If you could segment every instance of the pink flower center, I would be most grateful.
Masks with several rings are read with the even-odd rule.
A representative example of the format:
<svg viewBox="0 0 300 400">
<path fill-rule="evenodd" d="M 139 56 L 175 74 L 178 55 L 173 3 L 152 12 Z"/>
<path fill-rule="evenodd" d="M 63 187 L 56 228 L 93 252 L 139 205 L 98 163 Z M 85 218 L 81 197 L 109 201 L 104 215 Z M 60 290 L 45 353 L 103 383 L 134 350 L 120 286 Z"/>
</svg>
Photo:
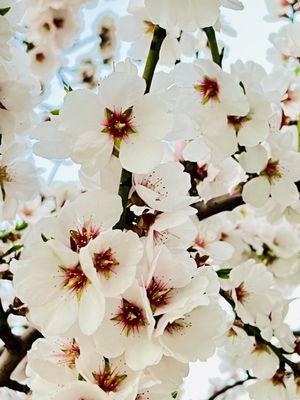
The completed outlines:
<svg viewBox="0 0 300 400">
<path fill-rule="evenodd" d="M 60 269 L 64 272 L 63 283 L 63 288 L 72 293 L 76 295 L 79 301 L 83 291 L 85 288 L 90 282 L 88 278 L 83 271 L 80 264 L 79 263 L 75 266 L 70 268 L 68 268 L 61 266 Z"/>
<path fill-rule="evenodd" d="M 58 29 L 62 29 L 64 27 L 65 21 L 63 18 L 61 18 L 55 17 L 57 18 L 53 18 L 53 22 L 54 26 Z"/>
<path fill-rule="evenodd" d="M 125 331 L 127 336 L 132 333 L 138 332 L 140 328 L 146 326 L 146 321 L 144 315 L 143 309 L 133 303 L 131 303 L 125 299 L 122 299 L 122 304 L 119 309 L 115 317 L 111 318 L 112 321 L 116 321 L 117 323 L 122 325 L 123 327 L 122 331 L 126 330 Z"/>
<path fill-rule="evenodd" d="M 187 324 L 185 323 L 183 318 L 176 320 L 171 323 L 168 323 L 166 327 L 166 331 L 170 334 L 174 334 L 178 333 L 187 327 Z"/>
<path fill-rule="evenodd" d="M 243 303 L 245 299 L 249 296 L 249 294 L 245 289 L 243 281 L 237 288 L 235 288 L 236 297 L 239 302 Z"/>
<path fill-rule="evenodd" d="M 197 236 L 195 240 L 195 244 L 199 247 L 203 249 L 206 247 L 206 243 L 204 238 L 199 236 Z"/>
<path fill-rule="evenodd" d="M 77 230 L 70 230 L 70 246 L 73 251 L 78 252 L 79 252 L 80 248 L 85 247 L 91 240 L 96 238 L 99 234 L 99 229 L 93 226 L 89 227 L 84 226 L 80 229 L 79 227 Z"/>
<path fill-rule="evenodd" d="M 279 168 L 279 160 L 275 161 L 271 159 L 270 159 L 266 167 L 261 173 L 261 175 L 263 175 L 267 177 L 269 181 L 272 181 L 274 179 L 279 179 L 283 176 L 282 175 Z"/>
<path fill-rule="evenodd" d="M 147 288 L 147 296 L 149 300 L 151 307 L 153 311 L 157 308 L 164 306 L 170 301 L 171 297 L 171 293 L 173 290 L 173 288 L 167 288 L 165 283 L 158 281 L 154 278 L 152 278 L 151 282 Z"/>
<path fill-rule="evenodd" d="M 114 256 L 114 255 L 111 248 L 110 248 L 105 251 L 102 251 L 98 253 L 94 253 L 93 262 L 94 266 L 98 273 L 103 274 L 107 280 L 108 278 L 109 280 L 111 272 L 114 272 L 115 267 L 119 265 L 119 263 Z"/>
<path fill-rule="evenodd" d="M 196 178 L 201 181 L 208 177 L 208 165 L 206 164 L 202 164 L 204 165 L 197 165 L 196 170 Z"/>
<path fill-rule="evenodd" d="M 216 79 L 210 78 L 207 76 L 205 76 L 202 82 L 199 83 L 194 86 L 195 90 L 199 91 L 202 97 L 202 104 L 204 105 L 210 101 L 219 101 L 218 97 L 220 90 L 219 84 L 218 83 Z"/>
<path fill-rule="evenodd" d="M 133 106 L 124 111 L 120 110 L 120 111 L 116 110 L 112 111 L 107 108 L 105 110 L 106 118 L 102 124 L 104 127 L 101 132 L 107 133 L 118 145 L 122 139 L 126 138 L 131 134 L 136 132 L 133 123 Z"/>
<path fill-rule="evenodd" d="M 127 378 L 127 374 L 118 374 L 118 372 L 117 368 L 116 368 L 112 370 L 109 362 L 106 358 L 105 361 L 105 365 L 104 370 L 100 370 L 99 372 L 93 372 L 93 376 L 95 380 L 95 383 L 105 392 L 117 392 L 122 382 Z"/>
<path fill-rule="evenodd" d="M 74 369 L 75 367 L 75 363 L 76 359 L 78 359 L 80 355 L 80 349 L 75 339 L 72 340 L 72 341 L 68 343 L 64 343 L 60 349 L 61 353 L 57 354 L 54 354 L 54 357 L 58 359 L 58 364 L 63 365 L 67 365 L 70 369 Z"/>
<path fill-rule="evenodd" d="M 246 116 L 234 116 L 230 115 L 226 117 L 229 125 L 233 126 L 237 132 L 241 129 L 245 122 L 249 121 L 250 119 L 250 117 Z"/>
</svg>

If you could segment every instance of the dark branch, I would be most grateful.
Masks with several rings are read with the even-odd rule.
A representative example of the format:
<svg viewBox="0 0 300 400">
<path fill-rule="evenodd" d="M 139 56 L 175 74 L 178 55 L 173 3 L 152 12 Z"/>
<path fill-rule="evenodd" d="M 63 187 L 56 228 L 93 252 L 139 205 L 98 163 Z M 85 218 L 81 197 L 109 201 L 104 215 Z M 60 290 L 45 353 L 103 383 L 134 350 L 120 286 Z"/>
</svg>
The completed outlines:
<svg viewBox="0 0 300 400">
<path fill-rule="evenodd" d="M 20 345 L 17 351 L 7 350 L 9 349 L 5 348 L 0 357 L 0 387 L 11 387 L 16 383 L 12 383 L 11 376 L 12 373 L 26 355 L 28 350 L 30 350 L 31 346 L 37 339 L 41 337 L 41 334 L 36 330 L 29 327 L 24 334 L 19 340 Z"/>
<path fill-rule="evenodd" d="M 199 220 L 202 220 L 219 213 L 226 211 L 231 211 L 237 207 L 244 204 L 243 200 L 241 196 L 236 196 L 224 195 L 210 200 L 206 203 L 202 201 L 195 204 L 194 207 L 198 210 L 197 215 Z"/>
<path fill-rule="evenodd" d="M 215 400 L 216 398 L 230 390 L 239 386 L 241 386 L 246 382 L 252 379 L 256 379 L 250 376 L 249 375 L 246 379 L 238 381 L 230 385 L 225 386 L 225 387 L 218 391 L 213 394 L 208 400 Z"/>
<path fill-rule="evenodd" d="M 20 344 L 20 339 L 17 335 L 16 337 L 12 332 L 7 320 L 8 316 L 8 314 L 4 311 L 1 300 L 0 301 L 0 338 L 4 343 L 6 348 L 11 352 L 17 352 L 20 350 L 21 342 Z"/>
</svg>

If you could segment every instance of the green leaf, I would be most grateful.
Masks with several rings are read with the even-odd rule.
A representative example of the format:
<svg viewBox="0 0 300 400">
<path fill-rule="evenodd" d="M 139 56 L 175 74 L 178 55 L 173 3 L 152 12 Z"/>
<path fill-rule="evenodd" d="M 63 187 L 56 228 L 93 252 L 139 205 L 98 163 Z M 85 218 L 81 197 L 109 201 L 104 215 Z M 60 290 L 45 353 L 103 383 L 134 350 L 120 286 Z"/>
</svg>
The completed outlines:
<svg viewBox="0 0 300 400">
<path fill-rule="evenodd" d="M 59 115 L 60 113 L 60 109 L 55 109 L 51 111 L 51 114 L 54 115 Z"/>
<path fill-rule="evenodd" d="M 28 223 L 26 221 L 22 221 L 22 222 L 16 224 L 15 228 L 17 231 L 21 231 L 27 228 L 28 227 Z"/>
<path fill-rule="evenodd" d="M 20 250 L 25 246 L 21 244 L 17 244 L 19 245 L 15 245 L 6 252 L 3 254 L 2 258 L 6 257 L 11 254 Z"/>
<path fill-rule="evenodd" d="M 5 231 L 0 231 L 0 239 L 3 240 L 7 239 L 10 234 L 10 232 L 8 231 L 3 230 Z"/>
<path fill-rule="evenodd" d="M 233 270 L 230 268 L 226 268 L 228 269 L 222 269 L 218 271 L 217 272 L 218 277 L 222 279 L 229 279 L 230 272 Z"/>
<path fill-rule="evenodd" d="M 0 8 L 0 15 L 3 16 L 4 16 L 10 11 L 11 7 L 7 7 L 5 8 Z"/>
</svg>

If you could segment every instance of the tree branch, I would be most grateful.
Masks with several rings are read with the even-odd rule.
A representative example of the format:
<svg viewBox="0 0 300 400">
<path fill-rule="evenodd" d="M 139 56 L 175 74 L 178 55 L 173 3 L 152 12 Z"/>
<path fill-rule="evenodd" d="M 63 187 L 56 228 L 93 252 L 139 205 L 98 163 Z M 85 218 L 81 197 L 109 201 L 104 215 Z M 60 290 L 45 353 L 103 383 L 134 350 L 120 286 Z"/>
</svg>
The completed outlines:
<svg viewBox="0 0 300 400">
<path fill-rule="evenodd" d="M 4 342 L 5 346 L 9 351 L 14 352 L 18 352 L 20 348 L 20 339 L 19 337 L 14 335 L 12 332 L 7 320 L 8 316 L 8 314 L 4 311 L 1 300 L 0 301 L 0 339 Z"/>
<path fill-rule="evenodd" d="M 224 388 L 214 393 L 208 400 L 215 400 L 216 398 L 230 390 L 239 386 L 241 386 L 246 382 L 250 380 L 255 379 L 254 377 L 248 376 L 246 379 L 238 381 L 233 384 L 225 386 Z"/>
<path fill-rule="evenodd" d="M 203 201 L 197 203 L 193 206 L 198 210 L 197 215 L 200 221 L 202 220 L 219 213 L 226 211 L 231 211 L 235 209 L 235 208 L 244 204 L 242 197 L 240 195 L 236 196 L 224 195 L 210 200 L 206 203 Z"/>
<path fill-rule="evenodd" d="M 12 373 L 26 355 L 28 350 L 30 349 L 35 340 L 43 336 L 36 329 L 28 328 L 24 335 L 19 339 L 20 345 L 17 351 L 10 351 L 6 347 L 0 357 L 0 387 L 11 387 L 15 385 L 11 379 L 11 375 Z"/>
</svg>

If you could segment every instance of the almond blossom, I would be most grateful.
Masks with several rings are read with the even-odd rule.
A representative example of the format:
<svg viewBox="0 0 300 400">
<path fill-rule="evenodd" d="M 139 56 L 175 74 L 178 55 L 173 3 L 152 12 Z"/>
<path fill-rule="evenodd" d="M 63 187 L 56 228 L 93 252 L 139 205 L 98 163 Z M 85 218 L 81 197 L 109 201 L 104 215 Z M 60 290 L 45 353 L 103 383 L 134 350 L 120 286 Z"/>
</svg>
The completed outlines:
<svg viewBox="0 0 300 400">
<path fill-rule="evenodd" d="M 103 169 L 109 162 L 113 153 L 118 154 L 123 167 L 132 172 L 139 173 L 146 173 L 159 163 L 163 155 L 163 144 L 161 140 L 169 133 L 171 126 L 171 118 L 163 101 L 155 94 L 144 94 L 146 86 L 144 81 L 135 71 L 131 73 L 123 72 L 115 72 L 102 81 L 98 95 L 83 89 L 69 93 L 66 97 L 61 113 L 61 126 L 73 145 L 70 155 L 74 161 L 82 166 L 83 171 L 89 175 L 94 174 L 95 169 Z M 78 106 L 82 112 L 78 114 Z M 128 93 L 123 96 L 124 91 Z"/>
<path fill-rule="evenodd" d="M 17 262 L 14 266 L 15 280 L 15 289 L 21 299 L 30 306 L 30 318 L 34 324 L 38 325 L 47 335 L 53 335 L 66 334 L 74 326 L 86 335 L 91 335 L 100 324 L 104 316 L 104 297 L 96 282 L 91 282 L 84 270 L 79 254 L 51 239 L 49 242 L 39 246 L 37 245 L 34 257 Z M 25 284 L 28 279 L 31 283 L 29 286 Z"/>
<path fill-rule="evenodd" d="M 257 146 L 241 154 L 241 164 L 247 172 L 256 173 L 260 175 L 255 177 L 245 184 L 243 191 L 243 197 L 245 201 L 257 207 L 263 206 L 267 201 L 270 196 L 278 203 L 286 206 L 292 204 L 297 201 L 299 196 L 297 188 L 295 184 L 300 178 L 300 160 L 299 155 L 291 146 L 287 138 L 281 138 L 277 136 L 273 136 L 270 140 L 271 154 L 269 155 L 263 147 Z M 256 159 L 256 166 L 252 163 Z"/>
<path fill-rule="evenodd" d="M 193 198 L 187 194 L 191 186 L 189 175 L 185 172 L 182 164 L 175 162 L 170 162 L 168 163 L 162 164 L 147 175 L 141 175 L 135 174 L 133 177 L 133 186 L 139 196 L 147 205 L 155 210 L 166 212 L 174 211 L 178 209 L 183 209 L 189 206 L 192 202 L 196 202 L 197 198 Z M 174 182 L 179 185 L 176 188 Z M 178 182 L 179 176 L 180 178 L 180 182 Z"/>
<path fill-rule="evenodd" d="M 232 1 L 226 1 L 214 0 L 207 4 L 203 1 L 189 0 L 187 4 L 184 5 L 178 0 L 174 3 L 169 0 L 163 0 L 162 5 L 156 0 L 146 0 L 145 3 L 153 22 L 158 24 L 163 27 L 167 28 L 175 26 L 182 30 L 193 31 L 199 28 L 207 27 L 215 24 L 219 16 L 219 9 L 221 4 L 226 7 L 238 9 L 242 9 L 243 7 L 241 2 L 236 0 Z"/>
<path fill-rule="evenodd" d="M 100 327 L 93 336 L 97 349 L 102 352 L 105 357 L 117 357 L 124 353 L 125 360 L 128 366 L 135 371 L 143 369 L 147 366 L 157 364 L 160 360 L 162 356 L 162 351 L 159 344 L 153 335 L 155 323 L 152 313 L 149 300 L 147 298 L 145 289 L 140 287 L 136 282 L 123 294 L 121 299 L 110 299 L 106 304 L 106 311 L 103 322 Z"/>
</svg>

